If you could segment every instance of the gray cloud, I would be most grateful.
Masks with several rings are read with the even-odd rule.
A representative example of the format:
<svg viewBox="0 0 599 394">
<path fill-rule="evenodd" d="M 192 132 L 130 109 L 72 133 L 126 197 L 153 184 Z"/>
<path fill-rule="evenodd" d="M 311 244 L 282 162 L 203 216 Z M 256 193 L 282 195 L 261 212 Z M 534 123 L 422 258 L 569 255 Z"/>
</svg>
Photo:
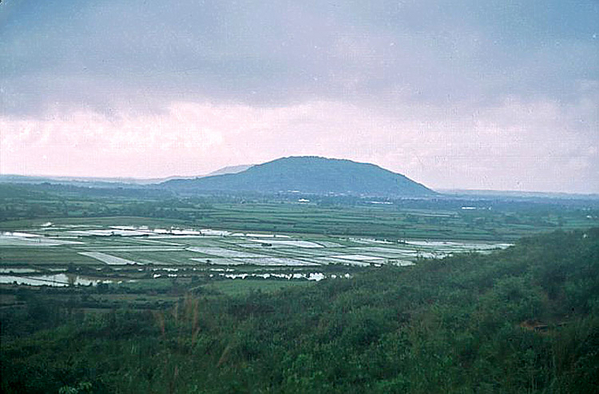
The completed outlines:
<svg viewBox="0 0 599 394">
<path fill-rule="evenodd" d="M 599 5 L 595 2 L 580 2 L 574 7 L 556 1 L 544 2 L 412 1 L 338 2 L 184 1 L 169 3 L 157 1 L 32 2 L 9 0 L 0 5 L 0 82 L 3 110 L 6 114 L 38 112 L 53 106 L 83 106 L 104 112 L 124 104 L 156 110 L 174 99 L 242 102 L 257 105 L 282 105 L 313 99 L 394 103 L 406 101 L 440 103 L 451 101 L 473 101 L 483 105 L 509 95 L 577 100 L 576 83 L 598 80 L 597 21 L 599 17 Z"/>
</svg>

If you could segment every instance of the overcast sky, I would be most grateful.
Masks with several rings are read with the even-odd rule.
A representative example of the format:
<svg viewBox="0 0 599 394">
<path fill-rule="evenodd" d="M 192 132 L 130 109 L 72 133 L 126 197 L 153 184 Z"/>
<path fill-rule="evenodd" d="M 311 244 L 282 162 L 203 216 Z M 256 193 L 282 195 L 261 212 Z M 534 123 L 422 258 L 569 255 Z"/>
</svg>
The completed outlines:
<svg viewBox="0 0 599 394">
<path fill-rule="evenodd" d="M 204 174 L 228 165 L 259 163 L 289 155 L 317 155 L 374 163 L 434 188 L 491 189 L 599 193 L 599 2 L 595 0 L 568 2 L 555 0 L 389 1 L 227 1 L 128 1 L 4 0 L 0 4 L 0 174 L 143 177 Z"/>
</svg>

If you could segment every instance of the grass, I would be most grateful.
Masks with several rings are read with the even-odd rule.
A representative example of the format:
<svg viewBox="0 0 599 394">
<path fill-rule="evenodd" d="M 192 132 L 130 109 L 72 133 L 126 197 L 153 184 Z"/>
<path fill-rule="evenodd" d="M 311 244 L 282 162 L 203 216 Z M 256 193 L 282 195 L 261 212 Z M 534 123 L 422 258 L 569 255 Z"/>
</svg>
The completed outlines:
<svg viewBox="0 0 599 394">
<path fill-rule="evenodd" d="M 79 265 L 96 265 L 98 261 L 89 257 L 80 255 L 75 251 L 68 247 L 64 246 L 58 246 L 56 247 L 4 247 L 0 248 L 0 265 L 31 265 L 36 266 L 59 265 L 65 267 L 71 263 Z"/>
<path fill-rule="evenodd" d="M 187 225 L 184 221 L 173 219 L 168 219 L 152 218 L 132 216 L 109 216 L 105 217 L 57 217 L 37 219 L 29 219 L 5 221 L 0 222 L 0 231 L 11 231 L 25 228 L 38 227 L 47 222 L 52 222 L 55 226 L 72 225 L 100 226 L 104 227 L 109 226 L 137 226 L 146 225 L 152 227 L 161 228 L 174 226 L 175 227 L 184 227 Z"/>
<path fill-rule="evenodd" d="M 298 286 L 312 286 L 317 282 L 304 280 L 280 280 L 258 279 L 235 279 L 233 280 L 219 280 L 203 286 L 206 290 L 214 291 L 231 296 L 239 296 L 248 294 L 253 291 L 269 292 L 268 293 L 282 290 L 286 288 Z"/>
</svg>

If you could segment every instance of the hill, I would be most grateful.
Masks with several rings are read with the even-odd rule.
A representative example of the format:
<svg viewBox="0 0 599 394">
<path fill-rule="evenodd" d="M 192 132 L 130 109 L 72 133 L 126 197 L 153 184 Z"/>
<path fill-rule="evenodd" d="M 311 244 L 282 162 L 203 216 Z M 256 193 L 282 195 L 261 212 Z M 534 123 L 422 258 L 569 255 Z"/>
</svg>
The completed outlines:
<svg viewBox="0 0 599 394">
<path fill-rule="evenodd" d="M 178 191 L 199 192 L 219 191 L 230 192 L 254 192 L 263 193 L 296 192 L 321 195 L 348 195 L 386 197 L 420 197 L 434 195 L 435 192 L 422 185 L 411 180 L 403 175 L 392 172 L 372 164 L 354 162 L 349 160 L 331 159 L 319 157 L 288 157 L 253 166 L 239 173 L 204 177 L 191 180 L 173 180 L 162 183 L 163 187 Z"/>
</svg>

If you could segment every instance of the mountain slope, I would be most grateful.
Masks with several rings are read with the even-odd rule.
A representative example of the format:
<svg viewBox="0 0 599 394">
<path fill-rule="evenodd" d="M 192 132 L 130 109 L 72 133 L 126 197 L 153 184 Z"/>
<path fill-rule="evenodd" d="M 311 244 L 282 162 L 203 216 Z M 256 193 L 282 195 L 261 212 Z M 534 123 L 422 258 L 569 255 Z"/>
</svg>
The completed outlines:
<svg viewBox="0 0 599 394">
<path fill-rule="evenodd" d="M 338 194 L 391 197 L 411 196 L 427 196 L 436 193 L 400 174 L 394 173 L 372 164 L 354 162 L 349 160 L 331 159 L 319 157 L 288 157 L 253 166 L 240 173 L 205 177 L 192 180 L 174 180 L 163 183 L 163 187 L 181 191 L 221 191 L 232 192 L 237 191 L 271 193 L 296 191 L 312 194 Z"/>
</svg>

